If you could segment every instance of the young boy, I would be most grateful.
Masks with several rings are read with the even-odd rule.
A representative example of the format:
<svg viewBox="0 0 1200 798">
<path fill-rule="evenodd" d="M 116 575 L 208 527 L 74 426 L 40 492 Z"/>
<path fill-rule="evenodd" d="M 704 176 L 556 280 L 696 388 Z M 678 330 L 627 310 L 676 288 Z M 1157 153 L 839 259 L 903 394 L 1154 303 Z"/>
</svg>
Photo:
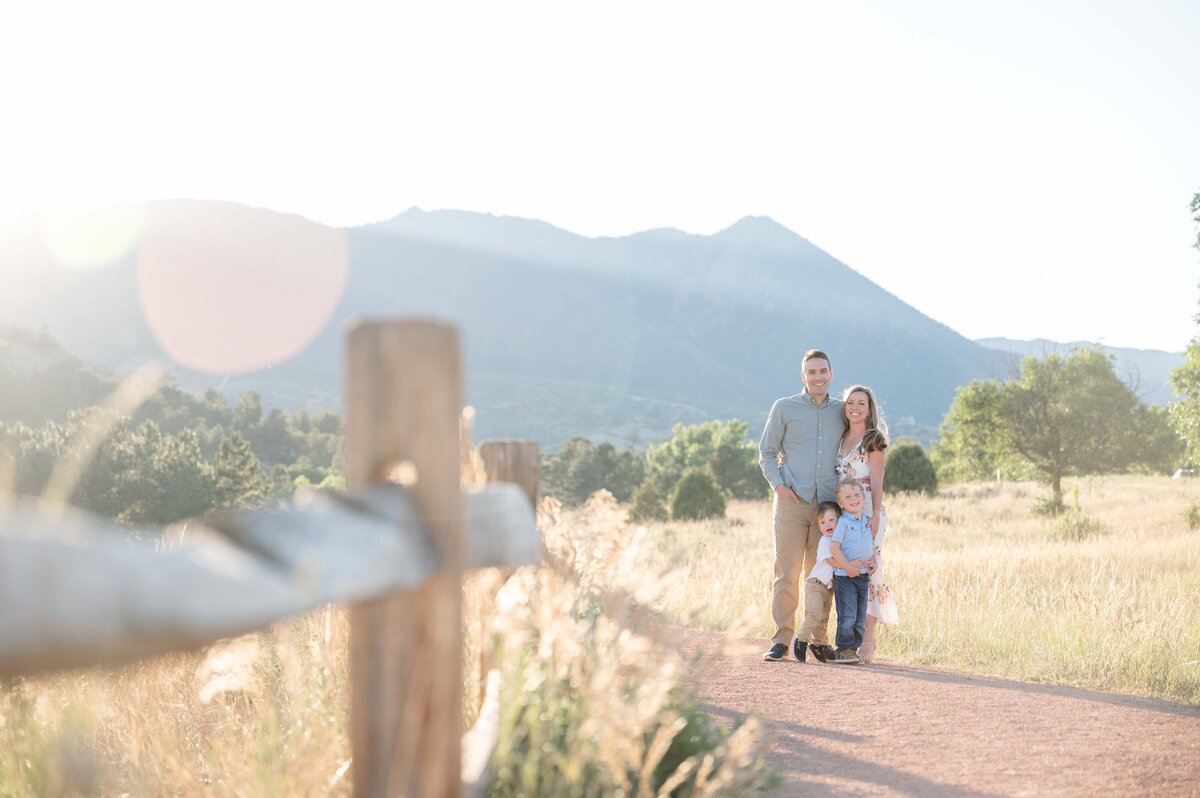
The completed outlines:
<svg viewBox="0 0 1200 798">
<path fill-rule="evenodd" d="M 821 534 L 817 549 L 816 564 L 804 583 L 804 598 L 805 616 L 793 642 L 793 655 L 799 662 L 805 662 L 807 649 L 811 649 L 815 658 L 821 662 L 827 662 L 835 652 L 828 644 L 828 623 L 832 601 L 833 564 L 831 548 L 831 539 L 842 511 L 836 502 L 824 501 L 817 506 L 816 517 Z"/>
<path fill-rule="evenodd" d="M 857 479 L 847 479 L 836 485 L 835 496 L 843 511 L 831 539 L 831 549 L 834 566 L 833 589 L 838 615 L 836 637 L 837 650 L 831 661 L 839 663 L 861 664 L 856 649 L 861 645 L 865 630 L 869 577 L 868 562 L 873 553 L 872 535 L 866 519 L 862 515 L 864 496 L 861 484 Z"/>
</svg>

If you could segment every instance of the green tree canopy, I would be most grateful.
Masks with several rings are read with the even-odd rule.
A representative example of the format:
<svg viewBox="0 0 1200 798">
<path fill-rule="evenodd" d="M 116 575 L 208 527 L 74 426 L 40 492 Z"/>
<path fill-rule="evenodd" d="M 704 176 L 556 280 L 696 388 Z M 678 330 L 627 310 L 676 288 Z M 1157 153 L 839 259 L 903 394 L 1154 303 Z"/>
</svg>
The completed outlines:
<svg viewBox="0 0 1200 798">
<path fill-rule="evenodd" d="M 1191 202 L 1190 207 L 1191 212 L 1194 214 L 1193 219 L 1197 226 L 1196 241 L 1195 247 L 1200 250 L 1200 192 L 1197 192 L 1194 196 Z"/>
<path fill-rule="evenodd" d="M 618 450 L 610 443 L 606 442 L 596 445 L 582 436 L 568 439 L 556 452 L 543 455 L 541 474 L 542 488 L 545 493 L 556 497 L 568 505 L 582 504 L 596 490 L 607 489 L 620 501 L 629 501 L 636 487 L 642 482 L 644 471 L 643 456 L 631 449 Z"/>
<path fill-rule="evenodd" d="M 665 521 L 668 517 L 665 499 L 652 481 L 646 480 L 634 492 L 629 509 L 628 520 L 632 522 L 655 521 Z"/>
<path fill-rule="evenodd" d="M 340 415 L 322 410 L 311 416 L 303 410 L 292 416 L 276 408 L 265 412 L 258 394 L 247 394 L 232 408 L 215 389 L 193 397 L 170 383 L 125 417 L 94 403 L 118 388 L 117 378 L 92 372 L 65 355 L 51 338 L 0 327 L 0 354 L 7 346 L 52 356 L 55 365 L 48 369 L 0 373 L 0 470 L 10 474 L 9 488 L 22 495 L 42 495 L 53 471 L 67 465 L 75 475 L 69 501 L 78 507 L 121 522 L 157 524 L 168 523 L 231 504 L 253 506 L 273 495 L 290 496 L 299 478 L 324 489 L 345 486 L 339 472 Z M 80 449 L 81 432 L 98 423 L 111 431 L 95 448 Z M 241 445 L 229 439 L 231 431 L 240 431 Z M 50 389 L 50 401 L 38 395 Z M 270 481 L 260 464 L 271 469 Z"/>
<path fill-rule="evenodd" d="M 726 507 L 725 497 L 708 469 L 690 468 L 683 474 L 671 492 L 670 499 L 671 519 L 676 520 L 698 520 L 724 516 Z"/>
<path fill-rule="evenodd" d="M 744 421 L 734 419 L 727 421 L 710 421 L 693 425 L 676 424 L 671 438 L 661 443 L 649 446 L 647 450 L 647 479 L 653 480 L 658 491 L 664 495 L 669 493 L 687 470 L 696 468 L 708 470 L 723 491 L 734 498 L 762 498 L 768 494 L 769 488 L 759 468 L 757 446 L 747 440 L 747 425 Z"/>
<path fill-rule="evenodd" d="M 213 468 L 218 506 L 228 508 L 253 507 L 267 495 L 269 486 L 258 461 L 245 438 L 235 431 L 221 443 Z"/>
<path fill-rule="evenodd" d="M 906 493 L 910 492 L 930 494 L 936 493 L 938 484 L 936 470 L 920 443 L 910 438 L 902 438 L 888 447 L 886 458 L 886 474 L 885 485 L 889 493 Z"/>
<path fill-rule="evenodd" d="M 1005 400 L 1005 385 L 997 380 L 975 380 L 958 390 L 957 394 L 940 427 L 938 439 L 932 447 L 931 457 L 940 478 L 947 482 L 992 479 L 999 470 L 1007 478 L 1026 478 L 1031 476 L 1030 468 L 1008 444 L 1000 410 Z"/>
<path fill-rule="evenodd" d="M 1171 381 L 1179 400 L 1172 403 L 1169 408 L 1171 423 L 1186 446 L 1188 460 L 1192 464 L 1200 463 L 1200 336 L 1193 337 L 1186 349 L 1184 362 L 1172 372 Z M 1194 195 L 1190 207 L 1197 225 L 1196 247 L 1200 250 L 1200 191 Z M 1200 314 L 1194 318 L 1200 324 Z"/>
<path fill-rule="evenodd" d="M 1161 441 L 1161 418 L 1140 405 L 1135 394 L 1115 373 L 1111 359 L 1093 348 L 1080 348 L 1066 355 L 1052 354 L 1040 359 L 1029 357 L 1023 361 L 1019 376 L 1007 382 L 975 381 L 959 391 L 942 425 L 934 455 L 943 479 L 989 478 L 997 470 L 1018 477 L 1022 469 L 1050 485 L 1052 492 L 1050 503 L 1055 510 L 1062 508 L 1062 479 L 1067 476 L 1118 472 L 1162 462 Z"/>
</svg>

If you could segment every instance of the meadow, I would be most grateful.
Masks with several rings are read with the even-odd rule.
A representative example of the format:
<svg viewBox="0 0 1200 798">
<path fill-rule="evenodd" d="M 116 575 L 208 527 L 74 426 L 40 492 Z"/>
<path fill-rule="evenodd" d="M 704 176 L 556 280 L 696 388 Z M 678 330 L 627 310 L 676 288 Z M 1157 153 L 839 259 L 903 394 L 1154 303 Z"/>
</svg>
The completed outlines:
<svg viewBox="0 0 1200 798">
<path fill-rule="evenodd" d="M 887 576 L 897 598 L 902 624 L 881 629 L 878 660 L 941 666 L 983 674 L 1141 695 L 1200 705 L 1200 530 L 1189 528 L 1188 516 L 1200 524 L 1200 482 L 1142 475 L 1068 480 L 1065 489 L 1070 512 L 1056 518 L 1033 512 L 1046 490 L 1034 483 L 977 483 L 946 486 L 936 496 L 900 495 L 886 497 L 890 525 L 883 551 Z M 767 638 L 772 630 L 768 607 L 772 564 L 771 506 L 765 502 L 732 502 L 725 519 L 700 522 L 649 524 L 638 535 L 641 552 L 635 572 L 624 574 L 625 585 L 636 592 L 647 574 L 672 574 L 641 596 L 677 624 Z"/>
<path fill-rule="evenodd" d="M 623 509 L 603 493 L 581 511 L 563 514 L 554 499 L 543 502 L 539 519 L 547 549 L 546 563 L 509 574 L 493 570 L 474 572 L 464 580 L 464 731 L 471 725 L 480 706 L 482 667 L 496 667 L 501 679 L 500 732 L 493 768 L 492 796 L 755 796 L 773 789 L 778 779 L 762 765 L 759 746 L 761 727 L 752 717 L 730 731 L 711 722 L 685 690 L 686 663 L 657 637 L 651 615 L 622 592 L 607 589 L 631 563 Z M 18 679 L 0 685 L 0 797 L 13 798 L 54 795 L 348 796 L 353 776 L 348 727 L 348 612 L 343 608 L 329 607 L 256 634 L 219 642 L 203 651 L 173 654 L 112 669 L 90 669 Z"/>
<path fill-rule="evenodd" d="M 663 637 L 682 625 L 767 638 L 771 559 L 770 504 L 735 501 L 722 520 L 632 525 L 611 497 L 600 493 L 581 509 L 564 511 L 553 501 L 544 502 L 540 519 L 548 550 L 547 563 L 509 578 L 492 570 L 471 576 L 464 586 L 464 730 L 479 706 L 480 651 L 488 651 L 508 688 L 504 693 L 492 795 L 756 795 L 777 783 L 761 763 L 760 726 L 752 717 L 734 731 L 721 730 L 700 711 L 685 689 L 687 665 Z M 886 568 L 903 623 L 882 630 L 878 660 L 941 666 L 976 673 L 1200 703 L 1200 530 L 1189 529 L 1188 513 L 1199 522 L 1200 482 L 1129 476 L 1078 480 L 1068 485 L 1068 498 L 1082 509 L 1053 519 L 1032 512 L 1044 490 L 1027 483 L 950 485 L 935 496 L 889 497 Z M 345 609 L 328 608 L 246 637 L 109 670 L 87 670 L 16 680 L 0 686 L 0 796 L 80 795 L 349 796 L 352 774 L 348 733 L 347 625 Z"/>
</svg>

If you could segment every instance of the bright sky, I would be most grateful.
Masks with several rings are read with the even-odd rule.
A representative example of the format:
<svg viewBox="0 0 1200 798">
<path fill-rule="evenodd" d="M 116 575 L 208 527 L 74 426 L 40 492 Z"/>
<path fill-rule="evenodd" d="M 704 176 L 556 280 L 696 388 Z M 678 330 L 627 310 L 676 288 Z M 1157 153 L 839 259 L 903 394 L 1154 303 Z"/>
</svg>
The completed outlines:
<svg viewBox="0 0 1200 798">
<path fill-rule="evenodd" d="M 1188 203 L 1200 182 L 1200 3 L 1026 0 L 987 4 L 929 0 L 895 2 L 560 2 L 258 3 L 251 0 L 189 4 L 113 0 L 103 3 L 23 3 L 0 14 L 0 218 L 67 201 L 198 197 L 234 200 L 346 225 L 387 218 L 409 207 L 454 208 L 538 218 L 586 235 L 620 235 L 657 226 L 712 233 L 749 214 L 770 215 L 924 312 L 969 337 L 1095 339 L 1114 345 L 1180 350 L 1195 331 L 1200 265 Z"/>
</svg>

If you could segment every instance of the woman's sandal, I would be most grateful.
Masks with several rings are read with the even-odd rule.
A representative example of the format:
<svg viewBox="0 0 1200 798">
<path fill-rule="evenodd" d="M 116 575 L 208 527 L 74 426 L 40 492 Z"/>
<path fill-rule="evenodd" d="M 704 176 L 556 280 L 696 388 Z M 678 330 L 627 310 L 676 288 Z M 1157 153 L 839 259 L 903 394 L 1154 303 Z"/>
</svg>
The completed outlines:
<svg viewBox="0 0 1200 798">
<path fill-rule="evenodd" d="M 870 663 L 873 659 L 876 647 L 875 641 L 871 641 L 870 643 L 865 643 L 860 646 L 858 650 L 858 654 L 861 660 L 865 664 Z"/>
</svg>

